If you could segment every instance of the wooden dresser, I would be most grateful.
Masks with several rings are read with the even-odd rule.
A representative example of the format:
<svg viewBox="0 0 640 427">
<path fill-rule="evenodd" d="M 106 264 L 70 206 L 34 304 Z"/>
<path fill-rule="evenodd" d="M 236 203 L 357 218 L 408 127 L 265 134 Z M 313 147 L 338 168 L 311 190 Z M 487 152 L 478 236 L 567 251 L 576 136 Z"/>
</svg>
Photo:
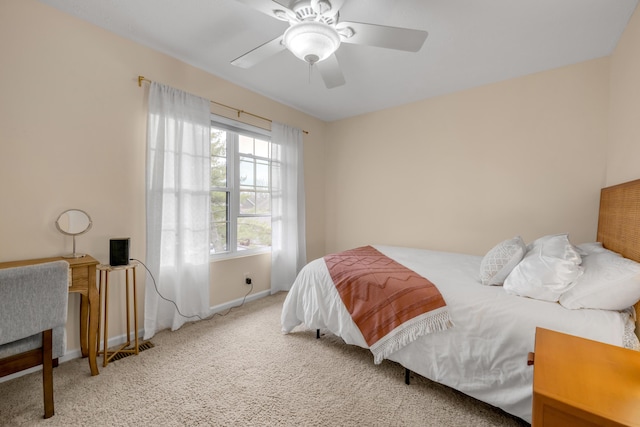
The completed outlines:
<svg viewBox="0 0 640 427">
<path fill-rule="evenodd" d="M 71 258 L 55 257 L 16 261 L 0 263 L 0 268 L 8 268 L 62 260 L 67 261 L 70 267 L 70 274 L 69 293 L 81 293 L 80 330 L 81 351 L 83 357 L 88 357 L 90 367 L 91 375 L 99 375 L 96 358 L 97 352 L 97 338 L 99 319 L 99 304 L 98 291 L 96 285 L 96 266 L 100 263 L 91 256 L 86 255 L 80 258 Z"/>
<path fill-rule="evenodd" d="M 612 426 L 640 426 L 640 352 L 577 337 L 537 327 L 535 340 L 533 397 L 533 427 Z"/>
</svg>

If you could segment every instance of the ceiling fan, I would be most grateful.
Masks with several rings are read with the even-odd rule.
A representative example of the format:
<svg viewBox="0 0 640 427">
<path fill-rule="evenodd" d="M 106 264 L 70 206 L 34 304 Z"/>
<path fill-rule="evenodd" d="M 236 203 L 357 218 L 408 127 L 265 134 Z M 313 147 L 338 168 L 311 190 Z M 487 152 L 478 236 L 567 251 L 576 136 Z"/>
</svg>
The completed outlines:
<svg viewBox="0 0 640 427">
<path fill-rule="evenodd" d="M 426 31 L 364 23 L 340 21 L 338 12 L 346 0 L 236 0 L 272 17 L 289 22 L 290 26 L 283 34 L 261 45 L 233 60 L 230 64 L 243 68 L 249 68 L 283 50 L 287 49 L 300 59 L 318 68 L 327 88 L 332 88 L 345 84 L 345 80 L 336 57 L 335 52 L 342 42 L 380 47 L 413 52 L 420 50 L 428 34 Z"/>
</svg>

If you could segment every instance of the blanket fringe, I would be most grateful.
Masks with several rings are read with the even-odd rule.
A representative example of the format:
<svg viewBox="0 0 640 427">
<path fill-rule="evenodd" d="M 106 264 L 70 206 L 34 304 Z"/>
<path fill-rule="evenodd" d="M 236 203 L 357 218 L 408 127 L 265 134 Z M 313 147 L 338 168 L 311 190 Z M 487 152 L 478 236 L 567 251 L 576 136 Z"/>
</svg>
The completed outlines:
<svg viewBox="0 0 640 427">
<path fill-rule="evenodd" d="M 395 352 L 414 341 L 419 337 L 430 333 L 443 331 L 453 327 L 453 323 L 447 306 L 440 309 L 426 313 L 406 323 L 392 331 L 373 345 L 370 349 L 374 356 L 374 363 L 379 364 L 390 355 Z"/>
</svg>

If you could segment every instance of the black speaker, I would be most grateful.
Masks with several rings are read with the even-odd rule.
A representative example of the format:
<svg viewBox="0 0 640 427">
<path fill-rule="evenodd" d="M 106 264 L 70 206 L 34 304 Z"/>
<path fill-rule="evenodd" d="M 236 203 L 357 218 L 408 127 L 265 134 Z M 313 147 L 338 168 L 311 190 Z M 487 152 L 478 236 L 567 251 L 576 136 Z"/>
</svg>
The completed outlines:
<svg viewBox="0 0 640 427">
<path fill-rule="evenodd" d="M 115 239 L 110 239 L 110 253 L 109 264 L 112 266 L 118 266 L 125 265 L 129 264 L 129 248 L 130 238 L 119 238 Z"/>
</svg>

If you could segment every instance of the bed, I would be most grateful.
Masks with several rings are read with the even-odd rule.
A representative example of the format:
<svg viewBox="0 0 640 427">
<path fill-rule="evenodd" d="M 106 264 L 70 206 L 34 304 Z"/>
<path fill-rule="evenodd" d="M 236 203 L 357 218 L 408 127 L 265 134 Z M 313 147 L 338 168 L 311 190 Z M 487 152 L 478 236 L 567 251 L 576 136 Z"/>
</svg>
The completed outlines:
<svg viewBox="0 0 640 427">
<path fill-rule="evenodd" d="M 490 253 L 505 247 L 499 244 L 485 255 L 481 256 L 388 246 L 372 246 L 375 251 L 434 283 L 445 301 L 452 325 L 419 334 L 382 357 L 400 364 L 408 370 L 453 388 L 525 420 L 531 423 L 533 367 L 527 365 L 527 354 L 533 351 L 537 326 L 637 350 L 640 346 L 637 335 L 640 330 L 635 319 L 635 311 L 640 309 L 640 215 L 640 180 L 602 189 L 596 242 L 575 245 L 571 242 L 558 246 L 560 241 L 568 242 L 568 235 L 542 236 L 524 247 L 523 254 L 502 263 L 502 269 L 493 266 L 493 284 L 483 278 Z M 364 338 L 341 297 L 324 257 L 309 263 L 302 269 L 285 300 L 282 313 L 282 329 L 285 334 L 303 330 L 324 330 L 342 338 L 345 343 L 371 349 L 369 338 Z M 526 274 L 541 255 L 533 256 L 542 247 L 562 252 L 562 265 L 553 267 L 567 277 L 565 287 L 549 288 L 547 279 L 544 290 L 553 289 L 552 295 L 529 294 L 513 284 L 528 278 L 530 283 L 537 282 Z M 567 270 L 567 251 L 578 258 Z"/>
</svg>

